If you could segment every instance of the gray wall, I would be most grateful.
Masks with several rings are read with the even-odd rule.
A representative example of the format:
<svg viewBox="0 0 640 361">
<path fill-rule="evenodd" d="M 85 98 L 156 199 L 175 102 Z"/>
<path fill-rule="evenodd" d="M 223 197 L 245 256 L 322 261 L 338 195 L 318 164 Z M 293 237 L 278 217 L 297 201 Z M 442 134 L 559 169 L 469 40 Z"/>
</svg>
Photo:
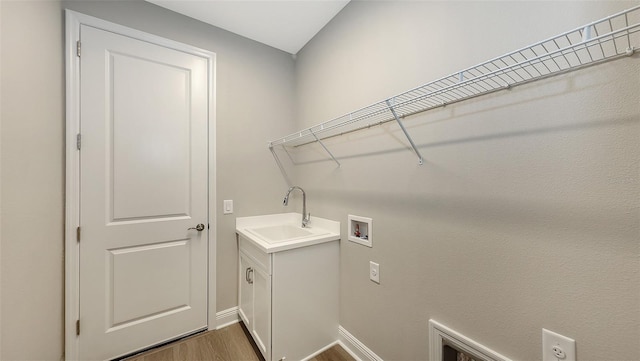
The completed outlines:
<svg viewBox="0 0 640 361">
<path fill-rule="evenodd" d="M 64 185 L 64 89 L 63 24 L 59 2 L 40 3 L 30 2 L 16 3 L 3 1 L 1 15 L 1 88 L 1 176 L 1 253 L 2 321 L 0 325 L 2 359 L 59 359 L 62 352 L 64 278 L 63 273 Z"/>
<path fill-rule="evenodd" d="M 515 360 L 541 359 L 541 327 L 577 339 L 579 360 L 640 360 L 640 229 L 639 214 L 640 58 L 634 56 L 439 109 L 404 121 L 426 159 L 421 167 L 400 131 L 392 123 L 326 141 L 343 166 L 339 168 L 314 144 L 296 151 L 295 179 L 307 192 L 309 210 L 315 215 L 341 221 L 345 235 L 347 214 L 373 217 L 373 249 L 342 241 L 340 324 L 385 360 L 414 360 L 428 358 L 428 319 L 432 318 Z M 298 127 L 308 127 L 502 54 L 638 4 L 631 2 L 361 2 L 352 2 L 299 53 L 296 64 Z M 380 263 L 380 286 L 368 280 L 368 260 Z"/>
<path fill-rule="evenodd" d="M 37 1 L 1 1 L 2 56 L 1 183 L 1 260 L 2 310 L 0 359 L 57 360 L 63 355 L 64 268 L 63 263 L 64 186 L 64 7 L 73 10 L 215 52 L 217 56 L 217 191 L 219 212 L 216 233 L 218 245 L 217 276 L 217 307 L 219 311 L 237 305 L 235 217 L 282 211 L 281 198 L 286 185 L 266 146 L 268 140 L 293 131 L 294 61 L 288 54 L 193 20 L 141 1 L 93 1 L 79 2 Z M 221 213 L 223 199 L 235 200 L 235 214 L 226 216 Z"/>
<path fill-rule="evenodd" d="M 406 123 L 425 156 L 425 165 L 419 167 L 397 128 L 390 125 L 334 139 L 328 143 L 344 165 L 339 169 L 322 158 L 321 150 L 311 145 L 297 154 L 303 163 L 286 169 L 308 193 L 311 213 L 342 221 L 344 233 L 348 213 L 374 217 L 374 247 L 370 249 L 345 241 L 342 245 L 341 274 L 341 324 L 383 358 L 397 361 L 427 358 L 427 319 L 433 318 L 514 359 L 540 359 L 540 328 L 545 327 L 577 339 L 580 360 L 640 359 L 639 168 L 640 92 L 638 55 L 409 118 Z M 34 2 L 1 1 L 1 96 L 0 329 L 0 359 L 60 359 L 63 348 L 64 101 L 63 7 L 217 52 L 218 200 L 235 199 L 235 215 L 218 217 L 218 311 L 237 305 L 234 217 L 290 210 L 279 206 L 285 184 L 265 145 L 267 140 L 325 120 L 476 63 L 633 5 L 624 2 L 550 3 L 353 2 L 301 52 L 295 65 L 289 55 L 140 1 Z M 368 260 L 380 262 L 381 285 L 368 282 Z M 293 124 L 295 103 L 300 123 Z"/>
</svg>

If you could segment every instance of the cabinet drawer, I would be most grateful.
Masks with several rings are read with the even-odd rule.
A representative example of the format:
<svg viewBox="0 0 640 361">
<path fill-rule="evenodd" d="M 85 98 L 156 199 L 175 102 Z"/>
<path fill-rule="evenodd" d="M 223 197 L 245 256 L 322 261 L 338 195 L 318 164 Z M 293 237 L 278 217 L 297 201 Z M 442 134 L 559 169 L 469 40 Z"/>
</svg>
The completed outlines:
<svg viewBox="0 0 640 361">
<path fill-rule="evenodd" d="M 245 254 L 253 259 L 256 264 L 270 275 L 272 274 L 271 259 L 271 255 L 266 253 L 262 251 L 251 242 L 241 235 L 238 234 L 239 248 Z"/>
</svg>

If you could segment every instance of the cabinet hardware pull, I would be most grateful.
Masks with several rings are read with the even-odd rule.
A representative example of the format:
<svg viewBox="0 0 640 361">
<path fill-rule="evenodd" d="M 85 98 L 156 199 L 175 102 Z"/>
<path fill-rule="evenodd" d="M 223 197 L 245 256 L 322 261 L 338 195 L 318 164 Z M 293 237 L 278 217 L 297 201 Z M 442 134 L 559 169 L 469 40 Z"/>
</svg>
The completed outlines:
<svg viewBox="0 0 640 361">
<path fill-rule="evenodd" d="M 249 276 L 249 272 L 251 269 L 250 267 L 246 269 L 245 272 L 245 281 L 249 283 L 250 283 Z"/>
<path fill-rule="evenodd" d="M 249 281 L 249 284 L 253 284 L 253 271 L 255 271 L 251 268 L 249 268 L 249 275 L 250 277 L 248 281 Z"/>
</svg>

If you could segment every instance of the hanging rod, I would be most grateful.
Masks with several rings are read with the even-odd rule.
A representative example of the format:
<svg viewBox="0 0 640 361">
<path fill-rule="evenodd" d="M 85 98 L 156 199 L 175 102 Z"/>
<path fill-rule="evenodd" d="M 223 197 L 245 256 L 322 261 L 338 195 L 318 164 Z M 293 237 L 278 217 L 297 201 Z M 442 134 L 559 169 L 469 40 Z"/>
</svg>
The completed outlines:
<svg viewBox="0 0 640 361">
<path fill-rule="evenodd" d="M 422 157 L 400 119 L 426 111 L 520 85 L 583 68 L 633 54 L 640 44 L 640 5 L 503 55 L 457 72 L 325 122 L 269 142 L 269 149 L 276 146 L 289 147 L 296 147 L 393 121 L 397 121 L 422 165 Z M 332 153 L 322 144 L 333 160 L 339 165 Z"/>
</svg>

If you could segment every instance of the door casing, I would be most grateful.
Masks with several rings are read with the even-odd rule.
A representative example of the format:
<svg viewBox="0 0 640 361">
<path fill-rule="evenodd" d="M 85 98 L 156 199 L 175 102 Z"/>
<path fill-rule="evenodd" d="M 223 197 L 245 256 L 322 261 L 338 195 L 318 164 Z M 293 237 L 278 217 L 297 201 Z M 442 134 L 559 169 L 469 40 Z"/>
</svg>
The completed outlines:
<svg viewBox="0 0 640 361">
<path fill-rule="evenodd" d="M 76 334 L 76 322 L 79 317 L 79 244 L 76 237 L 77 228 L 80 224 L 79 182 L 80 170 L 80 153 L 77 148 L 77 136 L 80 132 L 80 63 L 77 54 L 77 43 L 80 38 L 80 26 L 85 25 L 174 49 L 208 59 L 208 204 L 208 222 L 210 226 L 208 245 L 208 306 L 207 323 L 210 330 L 216 328 L 216 230 L 216 171 L 215 164 L 216 114 L 215 91 L 216 67 L 216 54 L 212 52 L 163 38 L 66 9 L 65 13 L 66 19 L 66 40 L 65 44 L 66 72 L 66 148 L 65 225 L 65 359 L 78 359 L 78 338 Z"/>
</svg>

